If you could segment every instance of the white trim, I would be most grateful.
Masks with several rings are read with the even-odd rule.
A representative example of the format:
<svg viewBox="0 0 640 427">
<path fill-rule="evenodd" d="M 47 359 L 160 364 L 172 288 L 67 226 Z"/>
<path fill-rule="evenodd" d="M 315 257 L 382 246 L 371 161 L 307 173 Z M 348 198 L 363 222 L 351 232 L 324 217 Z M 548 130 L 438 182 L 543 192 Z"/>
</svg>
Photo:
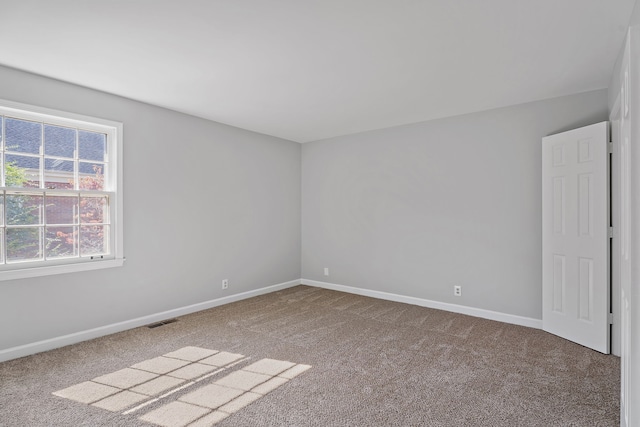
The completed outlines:
<svg viewBox="0 0 640 427">
<path fill-rule="evenodd" d="M 66 335 L 6 349 L 0 351 L 0 362 L 18 358 L 96 338 L 146 325 L 171 318 L 177 317 L 242 300 L 296 286 L 301 284 L 301 279 L 294 280 L 258 289 L 182 307 L 153 314 L 129 320 Z"/>
<path fill-rule="evenodd" d="M 0 272 L 0 281 L 20 279 L 76 272 L 87 271 L 123 266 L 125 259 L 120 258 L 100 260 L 80 260 L 77 258 L 72 258 L 77 262 L 57 265 L 46 265 L 38 264 L 41 266 L 30 268 L 26 268 L 7 270 Z"/>
<path fill-rule="evenodd" d="M 542 329 L 542 320 L 477 308 L 448 303 L 384 292 L 329 283 L 305 279 L 302 279 L 302 284 L 312 286 L 376 298 L 386 300 L 404 303 L 447 311 L 457 313 L 523 326 L 538 329 Z"/>
<path fill-rule="evenodd" d="M 611 353 L 616 356 L 621 357 L 621 309 L 622 305 L 621 292 L 621 246 L 622 238 L 628 238 L 620 233 L 621 229 L 622 197 L 621 186 L 621 163 L 620 150 L 622 134 L 622 118 L 620 93 L 618 93 L 609 117 L 610 145 L 612 149 L 610 153 L 610 187 L 609 199 L 610 203 L 609 218 L 614 232 L 609 261 L 611 284 L 609 295 L 613 317 L 610 336 L 611 342 Z M 614 130 L 614 125 L 617 131 Z"/>
<path fill-rule="evenodd" d="M 175 317 L 181 316 L 253 297 L 285 289 L 302 284 L 381 299 L 448 311 L 538 329 L 542 328 L 542 320 L 476 308 L 377 291 L 305 279 L 297 279 L 258 289 L 203 302 L 96 328 L 6 349 L 0 351 L 0 362 L 18 358 L 127 330 Z M 108 261 L 104 261 L 89 265 L 101 264 Z"/>
<path fill-rule="evenodd" d="M 79 127 L 85 130 L 105 131 L 104 126 L 109 127 L 116 127 L 122 124 L 119 122 L 60 110 L 22 103 L 4 99 L 0 99 L 0 110 L 1 114 L 16 115 L 27 118 L 34 121 L 41 121 L 44 115 L 48 123 L 69 127 L 70 126 Z"/>
<path fill-rule="evenodd" d="M 115 160 L 117 170 L 115 178 L 113 175 L 113 168 L 108 169 L 110 174 L 107 178 L 112 181 L 112 190 L 116 192 L 116 205 L 110 221 L 112 225 L 116 227 L 115 232 L 115 242 L 111 242 L 115 257 L 118 259 L 124 259 L 124 219 L 123 208 L 124 204 L 123 185 L 124 180 L 123 147 L 123 123 L 115 123 L 116 131 L 112 138 L 113 143 L 110 149 L 109 156 L 109 160 L 112 164 Z"/>
</svg>

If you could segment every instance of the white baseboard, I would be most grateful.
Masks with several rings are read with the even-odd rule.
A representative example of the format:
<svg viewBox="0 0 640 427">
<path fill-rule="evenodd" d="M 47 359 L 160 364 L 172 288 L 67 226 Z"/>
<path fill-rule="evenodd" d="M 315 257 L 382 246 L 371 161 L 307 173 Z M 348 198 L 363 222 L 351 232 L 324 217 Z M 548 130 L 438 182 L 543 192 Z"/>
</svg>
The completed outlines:
<svg viewBox="0 0 640 427">
<path fill-rule="evenodd" d="M 185 315 L 245 299 L 261 295 L 296 286 L 302 282 L 298 279 L 254 290 L 228 296 L 162 312 L 96 328 L 91 329 L 11 348 L 0 350 L 0 362 L 1 362 L 42 352 L 111 334 L 135 328 L 171 318 Z"/>
<path fill-rule="evenodd" d="M 483 318 L 502 322 L 539 329 L 542 329 L 542 320 L 471 307 L 406 296 L 390 293 L 359 288 L 324 282 L 305 279 L 302 279 L 302 284 L 312 286 L 366 296 L 386 300 L 404 303 L 452 312 Z"/>
</svg>

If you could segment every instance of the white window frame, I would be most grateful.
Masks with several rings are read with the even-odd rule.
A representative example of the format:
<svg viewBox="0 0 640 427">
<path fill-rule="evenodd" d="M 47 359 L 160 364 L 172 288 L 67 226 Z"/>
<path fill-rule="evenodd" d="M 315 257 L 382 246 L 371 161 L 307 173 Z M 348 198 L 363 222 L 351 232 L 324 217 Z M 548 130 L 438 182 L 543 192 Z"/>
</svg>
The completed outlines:
<svg viewBox="0 0 640 427">
<path fill-rule="evenodd" d="M 110 253 L 104 256 L 69 258 L 16 263 L 2 265 L 0 269 L 0 281 L 92 270 L 122 266 L 125 259 L 123 253 L 123 180 L 122 176 L 123 156 L 123 124 L 118 122 L 26 104 L 0 99 L 0 115 L 9 116 L 21 119 L 103 133 L 107 134 L 107 161 L 109 169 L 105 175 L 105 193 L 109 194 L 111 232 L 109 245 Z M 60 191 L 50 190 L 53 194 Z"/>
</svg>

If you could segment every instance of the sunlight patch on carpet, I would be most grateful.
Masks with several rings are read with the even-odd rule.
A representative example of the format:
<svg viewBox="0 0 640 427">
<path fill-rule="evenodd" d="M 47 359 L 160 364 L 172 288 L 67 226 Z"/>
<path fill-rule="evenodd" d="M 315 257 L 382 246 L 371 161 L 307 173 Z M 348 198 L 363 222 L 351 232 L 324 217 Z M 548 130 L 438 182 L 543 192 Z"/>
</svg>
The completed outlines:
<svg viewBox="0 0 640 427">
<path fill-rule="evenodd" d="M 224 419 L 255 401 L 311 368 L 311 365 L 296 364 L 292 362 L 269 359 L 264 359 L 229 374 L 213 383 L 204 386 L 180 397 L 177 401 L 191 406 L 180 406 L 185 415 L 183 418 L 172 416 L 170 421 L 167 416 L 176 402 L 171 402 L 140 417 L 141 420 L 156 424 L 163 427 L 209 427 Z M 190 418 L 197 413 L 202 413 L 201 408 L 207 408 L 211 410 L 194 421 Z"/>
<path fill-rule="evenodd" d="M 189 346 L 160 356 L 137 363 L 131 366 L 55 392 L 53 395 L 114 412 L 126 410 L 123 414 L 134 413 L 153 403 L 173 399 L 180 392 L 248 359 L 244 355 Z M 265 358 L 232 372 L 218 380 L 182 395 L 143 415 L 138 419 L 164 427 L 201 427 L 212 426 L 311 368 L 311 366 L 291 362 Z"/>
</svg>

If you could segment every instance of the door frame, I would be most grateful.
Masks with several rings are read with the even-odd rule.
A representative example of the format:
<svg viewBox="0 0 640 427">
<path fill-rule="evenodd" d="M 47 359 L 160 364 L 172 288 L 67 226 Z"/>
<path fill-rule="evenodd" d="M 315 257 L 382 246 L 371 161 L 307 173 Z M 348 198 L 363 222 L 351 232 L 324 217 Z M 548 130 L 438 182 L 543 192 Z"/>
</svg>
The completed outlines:
<svg viewBox="0 0 640 427">
<path fill-rule="evenodd" d="M 616 356 L 621 357 L 621 281 L 620 224 L 622 203 L 620 167 L 621 121 L 621 103 L 620 94 L 618 94 L 609 118 L 610 124 L 610 140 L 612 147 L 609 164 L 610 188 L 609 224 L 613 229 L 613 237 L 610 241 L 610 308 L 613 319 L 610 332 L 611 342 L 611 353 Z"/>
</svg>

